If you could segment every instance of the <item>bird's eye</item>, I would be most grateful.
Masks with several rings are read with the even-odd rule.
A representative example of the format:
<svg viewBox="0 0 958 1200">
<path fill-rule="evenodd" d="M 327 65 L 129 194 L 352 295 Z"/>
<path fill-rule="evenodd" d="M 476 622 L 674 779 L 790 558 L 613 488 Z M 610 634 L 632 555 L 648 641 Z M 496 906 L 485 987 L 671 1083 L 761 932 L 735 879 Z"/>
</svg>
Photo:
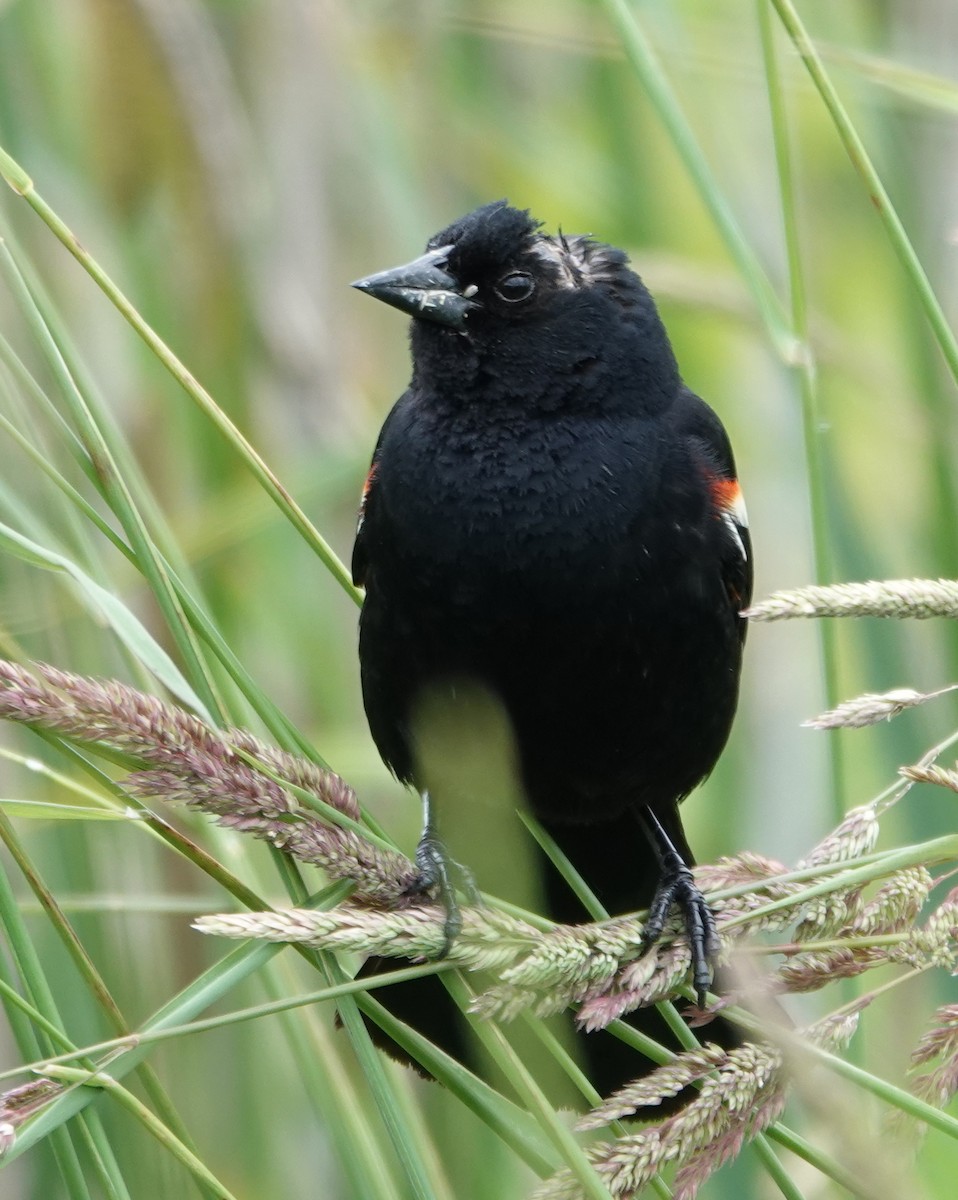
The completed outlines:
<svg viewBox="0 0 958 1200">
<path fill-rule="evenodd" d="M 526 272 L 517 271 L 506 274 L 494 285 L 495 292 L 502 300 L 508 303 L 516 303 L 524 301 L 531 297 L 535 290 L 535 282 L 532 276 Z"/>
</svg>

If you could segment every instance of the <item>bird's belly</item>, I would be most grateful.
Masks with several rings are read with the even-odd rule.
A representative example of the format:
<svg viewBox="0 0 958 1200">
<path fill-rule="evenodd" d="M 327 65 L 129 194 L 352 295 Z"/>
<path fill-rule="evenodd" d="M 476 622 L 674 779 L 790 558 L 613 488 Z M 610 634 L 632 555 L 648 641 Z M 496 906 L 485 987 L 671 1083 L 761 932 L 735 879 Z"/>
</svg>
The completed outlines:
<svg viewBox="0 0 958 1200">
<path fill-rule="evenodd" d="M 446 702 L 454 706 L 462 679 L 474 679 L 501 699 L 514 731 L 524 785 L 533 809 L 551 820 L 594 819 L 598 809 L 610 816 L 635 803 L 672 803 L 702 780 L 723 747 L 735 708 L 740 652 L 739 639 L 723 596 L 703 586 L 698 571 L 657 573 L 654 555 L 624 566 L 610 554 L 594 554 L 597 538 L 585 549 L 549 534 L 547 557 L 527 533 L 524 557 L 511 555 L 508 545 L 484 558 L 473 539 L 459 570 L 443 571 L 434 560 L 402 576 L 403 602 L 371 592 L 367 603 L 377 645 L 391 647 L 368 654 L 378 662 L 389 657 L 397 671 L 386 690 L 400 682 L 397 703 L 409 705 L 423 689 L 446 689 Z M 400 611 L 406 615 L 401 625 L 390 617 Z"/>
<path fill-rule="evenodd" d="M 609 816 L 634 802 L 674 802 L 707 774 L 725 741 L 735 704 L 741 644 L 719 570 L 713 523 L 699 497 L 681 484 L 686 462 L 671 463 L 629 431 L 606 437 L 570 425 L 551 435 L 548 450 L 535 429 L 489 432 L 464 456 L 448 440 L 429 463 L 416 454 L 379 479 L 380 523 L 369 575 L 361 641 L 367 714 L 380 750 L 401 776 L 412 772 L 407 715 L 418 693 L 446 682 L 453 704 L 455 680 L 473 678 L 501 698 L 515 733 L 524 783 L 534 810 L 575 819 L 604 808 Z"/>
</svg>

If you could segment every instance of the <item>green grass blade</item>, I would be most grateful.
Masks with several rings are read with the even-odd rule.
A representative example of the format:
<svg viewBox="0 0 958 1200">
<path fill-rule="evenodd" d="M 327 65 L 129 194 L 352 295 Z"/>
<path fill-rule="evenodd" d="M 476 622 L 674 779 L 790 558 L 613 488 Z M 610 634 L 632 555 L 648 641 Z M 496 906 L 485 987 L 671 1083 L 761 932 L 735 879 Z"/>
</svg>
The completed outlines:
<svg viewBox="0 0 958 1200">
<path fill-rule="evenodd" d="M 852 164 L 863 183 L 884 227 L 892 247 L 912 284 L 953 379 L 958 383 L 958 343 L 904 226 L 852 120 L 842 102 L 804 25 L 790 0 L 770 0 L 787 32 L 827 110 Z"/>
<path fill-rule="evenodd" d="M 751 244 L 738 223 L 714 175 L 657 56 L 627 0 L 604 0 L 604 6 L 621 42 L 622 48 L 655 109 L 731 256 L 754 298 L 759 312 L 778 351 L 786 361 L 793 359 L 797 352 L 795 338 L 781 304 Z"/>
<path fill-rule="evenodd" d="M 93 614 L 106 622 L 129 651 L 150 673 L 183 702 L 195 710 L 200 717 L 212 724 L 212 719 L 205 706 L 169 656 L 148 632 L 142 622 L 112 593 L 94 581 L 67 557 L 41 546 L 0 521 L 0 549 L 32 565 L 66 574 L 77 587 Z"/>
<path fill-rule="evenodd" d="M 360 598 L 347 569 L 252 445 L 202 386 L 141 316 L 136 309 L 65 224 L 36 191 L 32 181 L 19 165 L 4 149 L 0 148 L 0 173 L 16 193 L 23 197 L 66 248 L 89 274 L 122 315 L 199 407 L 213 422 L 244 461 L 260 484 L 317 555 L 346 593 L 358 603 Z"/>
</svg>

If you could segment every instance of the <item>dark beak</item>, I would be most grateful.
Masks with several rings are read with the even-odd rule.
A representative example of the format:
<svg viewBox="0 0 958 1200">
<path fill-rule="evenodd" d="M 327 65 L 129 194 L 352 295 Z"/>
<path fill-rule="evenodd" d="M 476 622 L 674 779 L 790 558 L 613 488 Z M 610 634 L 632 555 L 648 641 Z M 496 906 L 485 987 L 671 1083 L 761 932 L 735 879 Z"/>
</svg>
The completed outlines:
<svg viewBox="0 0 958 1200">
<path fill-rule="evenodd" d="M 435 322 L 456 329 L 463 329 L 467 313 L 478 305 L 464 294 L 460 286 L 445 268 L 450 247 L 446 246 L 430 251 L 410 263 L 372 275 L 354 282 L 352 286 L 419 319 Z"/>
</svg>

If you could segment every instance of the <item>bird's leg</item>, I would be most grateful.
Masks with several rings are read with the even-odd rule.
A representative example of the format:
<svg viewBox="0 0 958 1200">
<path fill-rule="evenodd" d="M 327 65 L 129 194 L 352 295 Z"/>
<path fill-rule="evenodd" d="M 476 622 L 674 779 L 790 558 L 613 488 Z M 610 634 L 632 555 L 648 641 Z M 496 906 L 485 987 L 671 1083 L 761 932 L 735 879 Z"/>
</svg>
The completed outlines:
<svg viewBox="0 0 958 1200">
<path fill-rule="evenodd" d="M 423 828 L 415 853 L 418 875 L 406 890 L 408 894 L 419 894 L 434 890 L 445 913 L 443 930 L 444 938 L 438 958 L 446 958 L 450 952 L 453 941 L 461 930 L 462 918 L 455 887 L 457 881 L 473 903 L 479 903 L 479 894 L 470 871 L 452 858 L 438 833 L 429 792 L 422 791 Z"/>
<path fill-rule="evenodd" d="M 657 889 L 649 908 L 649 914 L 643 936 L 644 950 L 650 949 L 660 937 L 672 905 L 679 904 L 683 915 L 691 951 L 693 983 L 698 1007 L 704 1007 L 706 995 L 712 981 L 710 959 L 718 952 L 719 944 L 713 915 L 703 895 L 695 883 L 692 872 L 674 845 L 655 813 L 647 806 L 639 818 L 658 858 L 661 873 Z"/>
</svg>

